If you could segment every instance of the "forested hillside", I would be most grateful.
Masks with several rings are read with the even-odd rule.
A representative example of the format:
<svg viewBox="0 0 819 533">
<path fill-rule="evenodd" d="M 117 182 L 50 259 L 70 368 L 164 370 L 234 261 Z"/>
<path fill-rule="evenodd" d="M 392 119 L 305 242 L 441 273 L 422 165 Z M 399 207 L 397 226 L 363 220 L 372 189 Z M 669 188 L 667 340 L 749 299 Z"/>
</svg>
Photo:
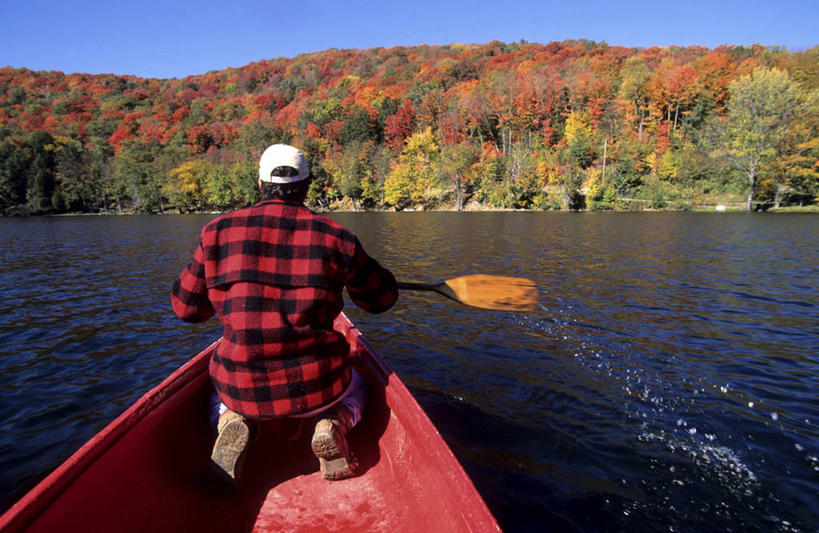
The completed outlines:
<svg viewBox="0 0 819 533">
<path fill-rule="evenodd" d="M 0 68 L 0 214 L 30 214 L 71 212 L 150 212 L 224 210 L 256 202 L 257 161 L 262 149 L 274 142 L 290 142 L 306 151 L 315 177 L 308 200 L 320 208 L 390 209 L 483 207 L 549 209 L 685 208 L 703 204 L 738 202 L 747 207 L 776 202 L 813 202 L 819 190 L 819 46 L 799 53 L 762 46 L 629 49 L 584 40 L 541 44 L 528 43 L 402 47 L 361 50 L 333 50 L 271 60 L 180 79 L 143 79 L 129 76 L 72 74 Z"/>
</svg>

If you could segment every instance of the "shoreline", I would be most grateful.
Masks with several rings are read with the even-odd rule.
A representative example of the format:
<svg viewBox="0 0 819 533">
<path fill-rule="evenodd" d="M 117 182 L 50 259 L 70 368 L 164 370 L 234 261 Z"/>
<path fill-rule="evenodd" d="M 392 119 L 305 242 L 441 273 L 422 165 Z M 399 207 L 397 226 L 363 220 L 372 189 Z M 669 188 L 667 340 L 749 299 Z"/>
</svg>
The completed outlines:
<svg viewBox="0 0 819 533">
<path fill-rule="evenodd" d="M 406 209 L 402 210 L 388 209 L 318 209 L 310 207 L 313 211 L 326 214 L 335 213 L 366 213 L 370 212 L 387 213 L 415 213 L 436 212 L 469 213 L 492 212 L 522 212 L 585 213 L 628 213 L 651 212 L 681 212 L 706 213 L 819 213 L 819 204 L 805 206 L 785 206 L 758 211 L 748 211 L 743 207 L 727 206 L 723 209 L 719 209 L 717 205 L 709 206 L 695 206 L 689 209 L 655 208 L 647 208 L 638 210 L 618 209 L 596 210 L 585 209 L 579 210 L 520 209 L 513 208 L 475 207 L 459 211 L 455 209 Z M 65 217 L 92 216 L 156 216 L 179 215 L 219 215 L 233 211 L 199 211 L 182 213 L 177 210 L 171 210 L 161 213 L 141 213 L 126 211 L 117 211 L 93 213 L 83 212 L 58 213 L 37 215 L 3 215 L 3 218 L 24 218 L 30 216 Z"/>
</svg>

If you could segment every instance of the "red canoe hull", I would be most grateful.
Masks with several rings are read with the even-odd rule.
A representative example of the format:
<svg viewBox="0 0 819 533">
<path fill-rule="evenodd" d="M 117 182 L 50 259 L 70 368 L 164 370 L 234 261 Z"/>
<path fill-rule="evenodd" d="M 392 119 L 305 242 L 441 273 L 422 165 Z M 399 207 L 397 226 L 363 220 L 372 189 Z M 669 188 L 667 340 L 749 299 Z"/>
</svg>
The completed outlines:
<svg viewBox="0 0 819 533">
<path fill-rule="evenodd" d="M 231 495 L 215 495 L 201 481 L 208 461 L 212 439 L 207 419 L 207 403 L 210 387 L 207 366 L 214 345 L 204 351 L 147 394 L 91 440 L 0 518 L 0 531 L 339 531 L 415 531 L 420 532 L 501 531 L 466 473 L 409 391 L 343 314 L 337 319 L 336 328 L 345 332 L 369 386 L 368 406 L 363 419 L 351 434 L 351 444 L 363 467 L 362 476 L 332 483 L 323 479 L 309 448 L 309 427 L 301 442 L 289 443 L 283 436 L 299 433 L 298 421 L 289 420 L 264 423 L 258 439 L 251 444 L 240 489 Z"/>
</svg>

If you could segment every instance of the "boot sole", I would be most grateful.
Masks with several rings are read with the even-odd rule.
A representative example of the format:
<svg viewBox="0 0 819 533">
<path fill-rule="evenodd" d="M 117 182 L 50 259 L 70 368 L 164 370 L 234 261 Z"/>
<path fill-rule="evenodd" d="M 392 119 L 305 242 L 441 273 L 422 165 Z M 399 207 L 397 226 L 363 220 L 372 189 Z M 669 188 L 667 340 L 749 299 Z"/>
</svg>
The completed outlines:
<svg viewBox="0 0 819 533">
<path fill-rule="evenodd" d="M 233 420 L 227 424 L 217 438 L 213 448 L 210 465 L 212 473 L 216 475 L 217 479 L 226 484 L 235 486 L 240 475 L 245 452 L 250 439 L 250 430 L 247 424 L 242 420 Z"/>
<path fill-rule="evenodd" d="M 331 424 L 330 428 L 319 428 L 314 434 L 311 442 L 311 446 L 314 453 L 319 460 L 320 468 L 324 478 L 330 480 L 339 480 L 348 478 L 356 475 L 357 462 L 349 450 L 345 456 L 343 448 L 347 446 L 341 445 L 337 442 L 343 438 L 335 434 L 335 429 Z"/>
</svg>

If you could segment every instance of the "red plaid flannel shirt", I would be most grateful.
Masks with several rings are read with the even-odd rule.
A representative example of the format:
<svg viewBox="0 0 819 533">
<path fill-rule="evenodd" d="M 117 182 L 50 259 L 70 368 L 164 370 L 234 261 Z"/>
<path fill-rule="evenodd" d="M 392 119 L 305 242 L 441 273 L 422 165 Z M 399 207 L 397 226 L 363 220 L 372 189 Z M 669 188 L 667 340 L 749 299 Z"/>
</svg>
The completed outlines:
<svg viewBox="0 0 819 533">
<path fill-rule="evenodd" d="M 300 205 L 272 200 L 216 218 L 204 227 L 192 261 L 171 289 L 174 312 L 185 321 L 202 322 L 216 314 L 224 326 L 224 335 L 211 360 L 210 373 L 221 400 L 229 409 L 252 418 L 266 418 L 309 411 L 337 399 L 350 383 L 349 347 L 343 335 L 333 329 L 333 321 L 343 308 L 343 286 L 357 306 L 374 313 L 385 311 L 393 305 L 398 295 L 393 275 L 367 255 L 356 237 L 343 226 Z"/>
</svg>

